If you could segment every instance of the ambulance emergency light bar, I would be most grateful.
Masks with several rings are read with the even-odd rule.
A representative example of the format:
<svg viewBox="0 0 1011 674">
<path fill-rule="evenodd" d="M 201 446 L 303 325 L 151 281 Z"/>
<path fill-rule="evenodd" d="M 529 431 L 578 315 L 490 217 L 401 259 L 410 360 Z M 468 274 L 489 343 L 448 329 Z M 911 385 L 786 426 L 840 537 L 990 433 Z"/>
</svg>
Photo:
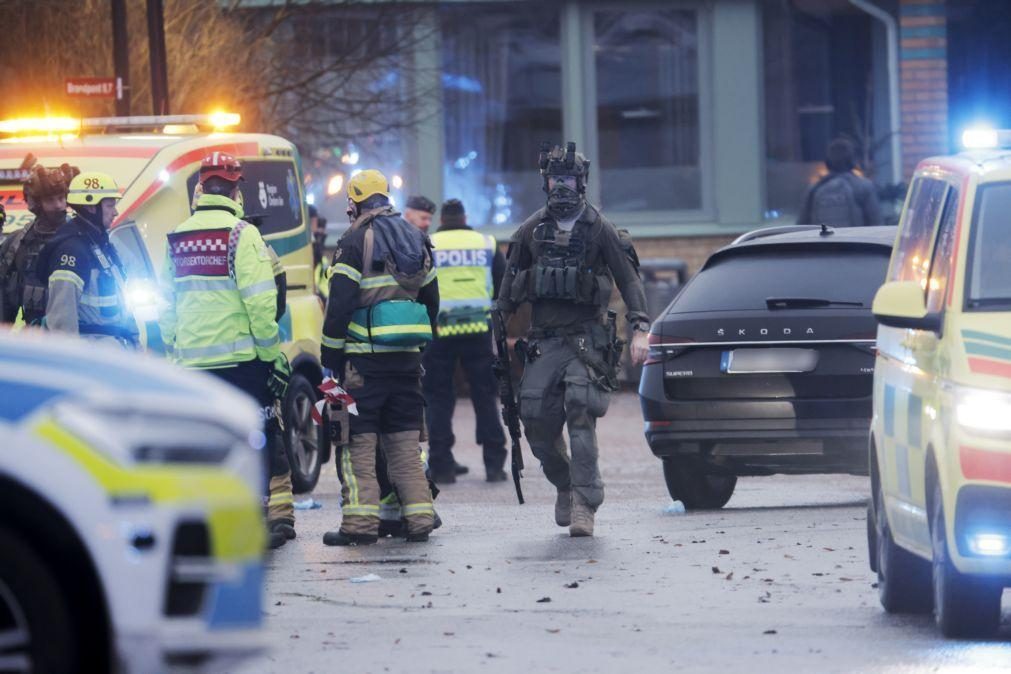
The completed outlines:
<svg viewBox="0 0 1011 674">
<path fill-rule="evenodd" d="M 970 127 L 963 131 L 962 138 L 962 145 L 966 150 L 997 149 L 1011 148 L 1011 130 L 1005 129 L 997 129 L 989 127 Z"/>
<path fill-rule="evenodd" d="M 140 129 L 182 132 L 199 130 L 199 128 L 226 129 L 239 125 L 241 117 L 238 113 L 224 112 L 215 112 L 210 114 L 114 117 L 104 117 L 79 119 L 67 117 L 21 118 L 0 120 L 0 134 L 10 135 L 29 134 L 40 134 L 57 135 L 78 133 L 84 131 L 140 130 Z"/>
</svg>

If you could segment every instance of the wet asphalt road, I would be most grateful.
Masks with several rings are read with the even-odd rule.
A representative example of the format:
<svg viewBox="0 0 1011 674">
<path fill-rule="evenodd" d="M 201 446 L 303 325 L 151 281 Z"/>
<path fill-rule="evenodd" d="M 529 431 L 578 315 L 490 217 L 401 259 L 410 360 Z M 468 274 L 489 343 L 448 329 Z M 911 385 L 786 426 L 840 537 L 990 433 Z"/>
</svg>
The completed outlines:
<svg viewBox="0 0 1011 674">
<path fill-rule="evenodd" d="M 623 393 L 600 425 L 602 466 L 607 498 L 598 514 L 596 538 L 572 539 L 553 523 L 553 491 L 528 453 L 525 486 L 527 505 L 517 506 L 511 483 L 485 484 L 479 451 L 473 443 L 473 416 L 466 400 L 457 409 L 458 460 L 471 466 L 471 474 L 445 488 L 436 505 L 446 524 L 424 545 L 386 540 L 372 547 L 343 549 L 324 547 L 321 534 L 339 524 L 338 486 L 331 463 L 314 495 L 325 507 L 299 513 L 298 539 L 270 556 L 265 607 L 270 651 L 240 672 L 560 672 L 779 671 L 828 672 L 1011 671 L 1011 594 L 1005 593 L 1005 628 L 999 641 L 947 642 L 937 634 L 929 616 L 888 616 L 881 610 L 866 559 L 865 506 L 868 490 L 867 478 L 844 476 L 742 478 L 727 509 L 713 513 L 670 515 L 660 465 L 646 447 L 636 396 Z M 372 583 L 351 583 L 351 579 L 371 574 L 381 577 Z"/>
</svg>

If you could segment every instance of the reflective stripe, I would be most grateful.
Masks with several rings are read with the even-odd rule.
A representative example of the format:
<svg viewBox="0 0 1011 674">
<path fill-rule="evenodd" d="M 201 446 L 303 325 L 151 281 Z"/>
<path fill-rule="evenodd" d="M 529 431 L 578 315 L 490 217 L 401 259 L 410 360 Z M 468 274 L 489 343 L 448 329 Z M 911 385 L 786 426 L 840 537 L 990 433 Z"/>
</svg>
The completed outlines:
<svg viewBox="0 0 1011 674">
<path fill-rule="evenodd" d="M 344 505 L 341 510 L 344 515 L 353 516 L 375 517 L 379 517 L 379 506 L 369 505 Z"/>
<path fill-rule="evenodd" d="M 272 279 L 257 283 L 239 290 L 240 296 L 244 299 L 273 290 L 277 288 L 275 281 Z"/>
<path fill-rule="evenodd" d="M 343 338 L 337 339 L 329 337 L 323 333 L 321 342 L 323 346 L 334 349 L 343 349 L 345 346 L 345 339 Z"/>
<path fill-rule="evenodd" d="M 357 481 L 355 477 L 351 460 L 350 447 L 345 447 L 342 453 L 343 476 L 349 492 L 348 503 L 343 505 L 342 511 L 346 512 L 348 508 L 358 504 L 358 490 Z"/>
<path fill-rule="evenodd" d="M 212 280 L 194 279 L 176 281 L 175 288 L 177 292 L 206 291 L 233 291 L 237 289 L 234 281 L 230 279 L 216 279 Z"/>
<path fill-rule="evenodd" d="M 405 516 L 424 514 L 429 514 L 434 515 L 434 506 L 430 503 L 423 503 L 419 504 L 411 504 L 402 506 L 402 509 Z"/>
<path fill-rule="evenodd" d="M 392 275 L 380 275 L 363 279 L 360 283 L 360 287 L 363 289 L 372 289 L 399 285 Z"/>
<path fill-rule="evenodd" d="M 104 195 L 119 197 L 120 195 L 118 189 L 111 188 L 109 189 L 87 189 L 69 190 L 67 195 L 81 194 Z"/>
<path fill-rule="evenodd" d="M 289 492 L 285 494 L 269 495 L 268 504 L 272 506 L 277 505 L 282 505 L 293 504 L 294 500 L 292 494 Z"/>
<path fill-rule="evenodd" d="M 438 336 L 450 336 L 464 334 L 476 334 L 486 332 L 489 330 L 487 322 L 472 322 L 470 323 L 456 324 L 444 326 L 439 326 L 438 331 Z"/>
<path fill-rule="evenodd" d="M 50 285 L 55 281 L 63 281 L 71 283 L 76 286 L 79 290 L 83 292 L 85 281 L 78 275 L 76 273 L 65 270 L 56 270 L 50 275 L 49 280 Z"/>
<path fill-rule="evenodd" d="M 423 286 L 427 285 L 437 278 L 437 270 L 434 265 L 430 270 L 426 276 L 422 285 Z"/>
<path fill-rule="evenodd" d="M 115 307 L 119 306 L 119 300 L 118 296 L 112 295 L 97 295 L 86 293 L 81 295 L 80 304 L 95 307 Z"/>
<path fill-rule="evenodd" d="M 258 347 L 263 348 L 267 348 L 271 347 L 280 343 L 280 338 L 279 334 L 275 334 L 273 337 L 264 339 L 254 338 L 253 339 L 254 344 Z"/>
<path fill-rule="evenodd" d="M 181 348 L 176 349 L 176 354 L 180 359 L 187 360 L 208 357 L 213 357 L 225 355 L 244 350 L 251 349 L 254 347 L 254 340 L 250 337 L 245 337 L 234 342 L 226 344 L 220 344 L 203 347 Z"/>
<path fill-rule="evenodd" d="M 351 354 L 376 353 L 419 352 L 421 347 L 407 347 L 395 346 L 375 345 L 364 342 L 350 342 L 345 345 L 345 352 Z"/>
<path fill-rule="evenodd" d="M 375 326 L 371 329 L 371 334 L 375 336 L 405 334 L 431 334 L 431 324 L 414 324 L 411 325 Z"/>
<path fill-rule="evenodd" d="M 343 263 L 339 263 L 331 267 L 331 274 L 340 274 L 345 276 L 357 283 L 361 283 L 362 275 L 360 272 L 349 265 Z"/>
</svg>

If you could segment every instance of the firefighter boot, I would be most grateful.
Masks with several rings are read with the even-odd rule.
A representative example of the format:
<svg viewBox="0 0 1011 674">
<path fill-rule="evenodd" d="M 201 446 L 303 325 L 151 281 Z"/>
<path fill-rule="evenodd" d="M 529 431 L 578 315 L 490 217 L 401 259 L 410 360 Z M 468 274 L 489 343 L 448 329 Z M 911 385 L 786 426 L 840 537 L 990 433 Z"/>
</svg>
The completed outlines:
<svg viewBox="0 0 1011 674">
<path fill-rule="evenodd" d="M 572 499 L 570 534 L 571 537 L 580 537 L 593 536 L 594 530 L 594 510 L 581 499 L 578 495 L 574 495 Z"/>
<path fill-rule="evenodd" d="M 571 490 L 558 490 L 555 505 L 555 520 L 557 525 L 561 527 L 567 527 L 571 524 L 572 502 L 572 494 Z"/>
</svg>

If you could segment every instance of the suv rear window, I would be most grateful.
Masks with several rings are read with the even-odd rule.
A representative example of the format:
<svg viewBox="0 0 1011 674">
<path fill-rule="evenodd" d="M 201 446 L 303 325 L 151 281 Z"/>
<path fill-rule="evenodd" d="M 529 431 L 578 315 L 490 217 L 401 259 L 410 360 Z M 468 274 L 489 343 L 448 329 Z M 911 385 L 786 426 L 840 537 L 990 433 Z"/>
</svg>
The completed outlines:
<svg viewBox="0 0 1011 674">
<path fill-rule="evenodd" d="M 697 275 L 678 296 L 673 309 L 679 312 L 767 310 L 766 300 L 770 298 L 807 298 L 860 303 L 869 311 L 875 293 L 885 279 L 890 256 L 889 248 L 842 249 L 819 246 L 817 250 L 786 250 L 775 248 L 745 250 L 723 257 Z"/>
</svg>

